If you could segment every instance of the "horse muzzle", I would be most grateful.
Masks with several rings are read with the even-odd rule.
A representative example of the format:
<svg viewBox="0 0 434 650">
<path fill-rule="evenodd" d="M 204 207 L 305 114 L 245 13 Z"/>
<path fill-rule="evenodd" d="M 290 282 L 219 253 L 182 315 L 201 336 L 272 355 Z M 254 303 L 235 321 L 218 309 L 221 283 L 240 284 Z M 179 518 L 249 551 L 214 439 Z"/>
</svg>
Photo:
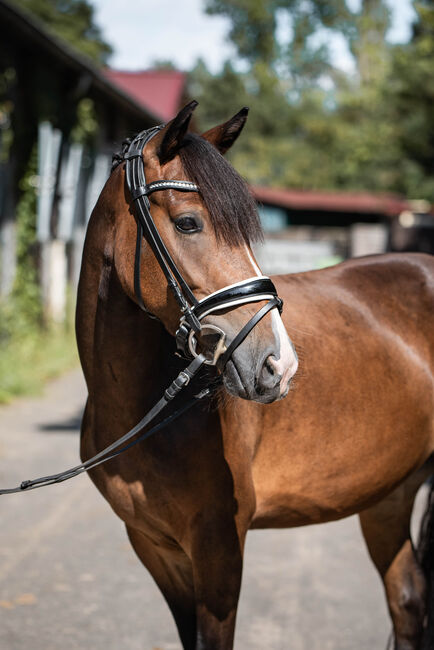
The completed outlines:
<svg viewBox="0 0 434 650">
<path fill-rule="evenodd" d="M 285 366 L 273 354 L 265 353 L 256 364 L 252 364 L 252 356 L 250 351 L 239 349 L 228 362 L 223 373 L 223 382 L 226 389 L 231 395 L 266 404 L 282 399 L 287 395 L 290 387 L 291 380 L 297 370 L 295 364 L 289 368 Z"/>
</svg>

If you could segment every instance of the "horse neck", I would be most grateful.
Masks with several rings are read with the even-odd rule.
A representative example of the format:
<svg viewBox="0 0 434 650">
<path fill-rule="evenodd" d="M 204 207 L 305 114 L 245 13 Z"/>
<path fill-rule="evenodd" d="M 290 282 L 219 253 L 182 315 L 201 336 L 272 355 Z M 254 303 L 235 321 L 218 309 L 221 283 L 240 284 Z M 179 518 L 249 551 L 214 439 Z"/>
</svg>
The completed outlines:
<svg viewBox="0 0 434 650">
<path fill-rule="evenodd" d="M 91 400 L 104 399 L 119 401 L 140 401 L 142 409 L 147 401 L 147 395 L 155 396 L 155 387 L 164 386 L 166 359 L 173 350 L 173 341 L 159 322 L 151 320 L 123 291 L 116 270 L 114 256 L 114 242 L 116 234 L 116 220 L 110 213 L 110 201 L 99 200 L 90 220 L 84 248 L 77 301 L 76 330 L 79 353 Z"/>
</svg>

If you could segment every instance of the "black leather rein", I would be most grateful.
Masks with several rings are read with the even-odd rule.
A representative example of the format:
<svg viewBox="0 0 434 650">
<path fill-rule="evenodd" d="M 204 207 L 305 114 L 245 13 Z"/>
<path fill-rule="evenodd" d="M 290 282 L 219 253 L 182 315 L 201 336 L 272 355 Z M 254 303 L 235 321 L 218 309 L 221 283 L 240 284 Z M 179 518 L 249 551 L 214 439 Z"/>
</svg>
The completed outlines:
<svg viewBox="0 0 434 650">
<path fill-rule="evenodd" d="M 142 153 L 145 146 L 153 136 L 162 129 L 163 125 L 138 133 L 120 159 L 125 162 L 126 183 L 134 203 L 137 223 L 137 234 L 135 255 L 134 286 L 137 303 L 150 317 L 157 318 L 145 308 L 141 290 L 141 252 L 143 239 L 149 244 L 166 278 L 167 283 L 179 306 L 181 314 L 179 327 L 176 333 L 176 342 L 179 353 L 189 360 L 187 367 L 180 372 L 151 410 L 128 432 L 88 460 L 68 470 L 52 475 L 24 481 L 16 488 L 0 489 L 0 495 L 27 491 L 67 480 L 113 458 L 157 432 L 202 399 L 211 395 L 215 387 L 207 386 L 170 415 L 132 441 L 145 426 L 149 425 L 164 408 L 183 390 L 205 365 L 224 367 L 236 348 L 240 345 L 260 320 L 275 307 L 281 312 L 283 304 L 271 280 L 263 276 L 253 277 L 223 288 L 199 301 L 194 295 L 172 258 L 155 225 L 150 210 L 149 195 L 153 192 L 171 189 L 183 192 L 200 192 L 200 188 L 192 182 L 181 180 L 161 180 L 146 184 Z M 234 308 L 244 303 L 267 301 L 248 322 L 226 347 L 225 340 L 226 334 L 216 326 L 200 323 L 202 319 L 214 312 Z M 218 340 L 213 350 L 198 352 L 196 335 L 208 330 L 218 333 Z"/>
</svg>

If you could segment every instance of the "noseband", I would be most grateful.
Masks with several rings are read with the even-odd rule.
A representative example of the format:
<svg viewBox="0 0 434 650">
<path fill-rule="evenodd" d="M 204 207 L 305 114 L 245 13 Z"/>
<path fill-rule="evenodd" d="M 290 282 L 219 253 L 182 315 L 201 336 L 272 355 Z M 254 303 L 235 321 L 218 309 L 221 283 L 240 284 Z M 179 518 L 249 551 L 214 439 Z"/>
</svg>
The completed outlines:
<svg viewBox="0 0 434 650">
<path fill-rule="evenodd" d="M 183 192 L 200 192 L 200 188 L 190 181 L 178 180 L 163 180 L 146 183 L 142 153 L 145 146 L 165 125 L 161 125 L 139 133 L 130 144 L 124 155 L 127 186 L 135 206 L 137 225 L 137 233 L 135 254 L 134 287 L 136 298 L 139 305 L 149 316 L 156 318 L 146 308 L 143 301 L 140 282 L 141 252 L 142 238 L 148 242 L 166 278 L 168 286 L 172 292 L 179 306 L 181 314 L 178 329 L 175 336 L 178 352 L 186 358 L 197 357 L 197 335 L 212 332 L 218 334 L 218 340 L 212 352 L 207 350 L 205 364 L 216 365 L 218 360 L 223 368 L 233 352 L 242 342 L 254 327 L 271 309 L 276 308 L 281 312 L 283 304 L 272 281 L 266 276 L 258 276 L 224 287 L 200 300 L 196 298 L 172 258 L 159 233 L 151 214 L 149 197 L 153 192 L 171 189 Z M 246 324 L 227 348 L 225 342 L 226 336 L 224 331 L 213 325 L 202 324 L 201 320 L 210 314 L 226 309 L 234 308 L 244 304 L 258 301 L 268 301 Z"/>
<path fill-rule="evenodd" d="M 159 414 L 190 382 L 198 373 L 204 364 L 215 366 L 217 362 L 223 368 L 236 348 L 240 345 L 254 327 L 271 309 L 276 308 L 281 312 L 283 304 L 272 281 L 266 276 L 249 278 L 218 290 L 198 301 L 174 262 L 161 237 L 151 215 L 149 197 L 152 192 L 170 189 L 186 192 L 200 192 L 199 187 L 192 182 L 179 180 L 161 180 L 146 184 L 142 154 L 144 146 L 164 127 L 160 126 L 142 132 L 133 140 L 121 158 L 126 164 L 126 182 L 136 208 L 137 234 L 135 255 L 134 288 L 138 304 L 149 316 L 156 318 L 145 307 L 142 296 L 140 281 L 141 247 L 143 237 L 148 242 L 166 278 L 168 286 L 172 292 L 180 308 L 181 315 L 176 337 L 178 351 L 191 361 L 175 378 L 159 400 L 137 425 L 121 437 L 86 461 L 64 472 L 24 481 L 16 488 L 0 489 L 0 495 L 27 491 L 68 480 L 109 460 L 149 437 L 174 420 L 200 400 L 211 394 L 212 390 L 209 385 L 170 415 L 136 438 L 137 434 L 155 419 Z M 225 309 L 231 309 L 246 303 L 267 301 L 247 323 L 226 347 L 226 333 L 215 325 L 202 324 L 201 320 L 210 314 Z M 198 351 L 197 335 L 207 332 L 219 335 L 213 350 Z"/>
</svg>

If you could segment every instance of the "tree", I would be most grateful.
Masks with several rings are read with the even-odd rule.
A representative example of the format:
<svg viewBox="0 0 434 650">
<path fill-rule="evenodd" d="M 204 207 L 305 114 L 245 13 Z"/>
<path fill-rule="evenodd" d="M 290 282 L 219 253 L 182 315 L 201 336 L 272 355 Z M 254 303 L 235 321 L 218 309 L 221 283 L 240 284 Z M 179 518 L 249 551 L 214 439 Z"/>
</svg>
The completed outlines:
<svg viewBox="0 0 434 650">
<path fill-rule="evenodd" d="M 208 14 L 226 16 L 231 22 L 230 39 L 236 47 L 239 57 L 253 65 L 258 61 L 272 69 L 282 78 L 290 79 L 295 88 L 304 87 L 307 83 L 317 82 L 320 77 L 330 71 L 330 53 L 325 39 L 314 38 L 320 33 L 325 34 L 335 30 L 345 33 L 348 37 L 355 31 L 349 28 L 354 26 L 354 16 L 347 7 L 345 0 L 206 0 L 205 4 Z"/>
<path fill-rule="evenodd" d="M 385 0 L 362 0 L 358 11 L 351 11 L 343 0 L 205 0 L 208 13 L 226 16 L 231 22 L 230 37 L 243 64 L 243 74 L 236 74 L 233 64 L 227 63 L 220 74 L 212 76 L 201 63 L 192 72 L 193 94 L 203 105 L 199 116 L 204 127 L 225 119 L 244 104 L 253 108 L 243 138 L 231 154 L 233 161 L 250 182 L 310 189 L 327 188 L 400 191 L 417 198 L 434 198 L 433 164 L 434 158 L 433 120 L 434 78 L 432 66 L 434 42 L 433 0 L 424 0 L 415 4 L 418 15 L 411 43 L 400 46 L 390 46 L 386 38 L 390 22 L 390 10 Z M 333 31 L 343 35 L 354 58 L 354 73 L 344 73 L 333 66 L 326 42 Z"/>
<path fill-rule="evenodd" d="M 382 82 L 387 71 L 389 46 L 386 41 L 386 34 L 390 24 L 390 10 L 382 0 L 363 0 L 360 11 L 354 18 L 354 28 L 347 30 L 350 49 L 356 60 L 361 83 L 366 86 Z"/>
<path fill-rule="evenodd" d="M 433 69 L 434 51 L 434 2 L 430 0 L 418 0 L 414 5 L 417 17 L 413 27 L 413 34 L 409 44 L 395 47 L 393 52 L 392 65 L 387 96 L 387 100 L 392 108 L 393 118 L 397 126 L 397 137 L 400 147 L 400 188 L 414 198 L 424 198 L 434 202 L 434 73 Z"/>
<path fill-rule="evenodd" d="M 95 24 L 94 9 L 87 0 L 15 0 L 16 3 L 36 16 L 55 34 L 66 41 L 75 48 L 99 64 L 105 64 L 112 51 L 111 47 L 103 38 L 99 27 Z"/>
</svg>

